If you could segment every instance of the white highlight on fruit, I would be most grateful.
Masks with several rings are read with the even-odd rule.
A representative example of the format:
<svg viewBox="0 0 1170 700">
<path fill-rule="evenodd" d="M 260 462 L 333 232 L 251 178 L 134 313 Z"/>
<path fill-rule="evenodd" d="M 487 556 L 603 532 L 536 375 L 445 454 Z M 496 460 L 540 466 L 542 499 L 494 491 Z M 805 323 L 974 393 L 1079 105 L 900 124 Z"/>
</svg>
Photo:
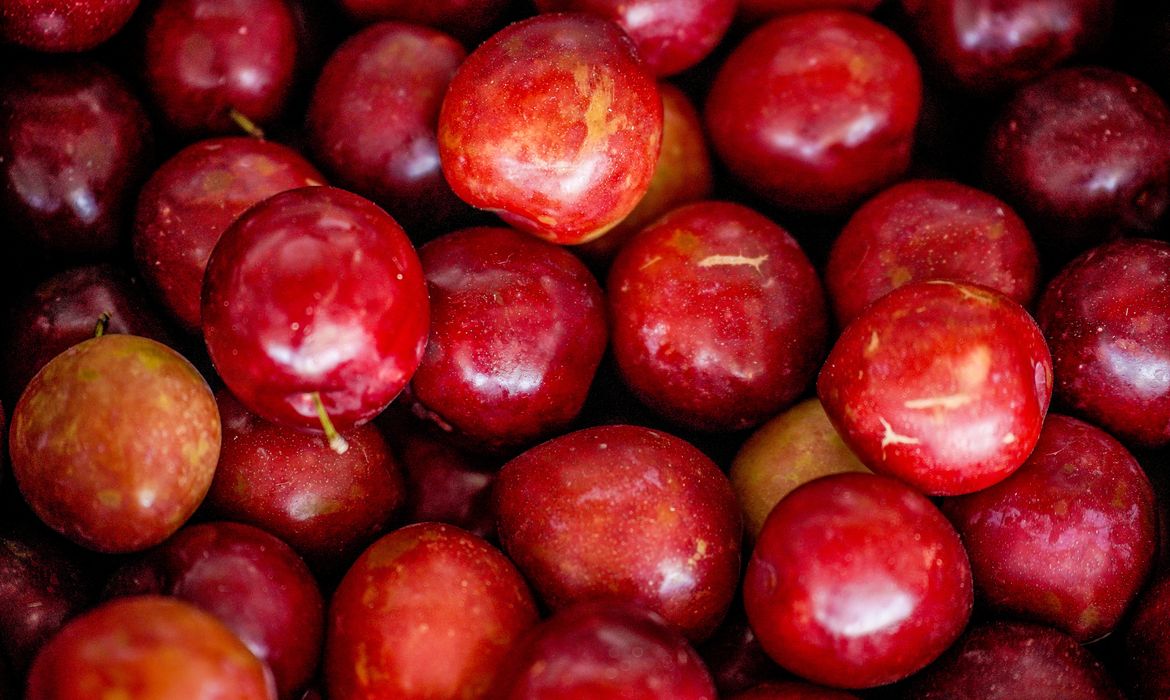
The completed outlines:
<svg viewBox="0 0 1170 700">
<path fill-rule="evenodd" d="M 758 273 L 762 264 L 768 259 L 768 255 L 764 255 L 756 257 L 749 257 L 741 255 L 730 255 L 718 254 L 709 256 L 701 260 L 697 263 L 698 267 L 705 268 L 719 266 L 749 266 L 754 268 Z"/>
<path fill-rule="evenodd" d="M 914 410 L 918 410 L 940 408 L 948 410 L 961 407 L 973 401 L 973 397 L 965 393 L 954 394 L 934 397 L 930 397 L 908 400 L 903 402 L 904 407 Z"/>
<path fill-rule="evenodd" d="M 920 444 L 920 440 L 917 438 L 900 434 L 895 431 L 889 422 L 879 415 L 878 419 L 882 426 L 884 431 L 881 443 L 883 461 L 886 457 L 886 448 L 890 445 L 904 444 L 905 445 L 915 445 Z"/>
</svg>

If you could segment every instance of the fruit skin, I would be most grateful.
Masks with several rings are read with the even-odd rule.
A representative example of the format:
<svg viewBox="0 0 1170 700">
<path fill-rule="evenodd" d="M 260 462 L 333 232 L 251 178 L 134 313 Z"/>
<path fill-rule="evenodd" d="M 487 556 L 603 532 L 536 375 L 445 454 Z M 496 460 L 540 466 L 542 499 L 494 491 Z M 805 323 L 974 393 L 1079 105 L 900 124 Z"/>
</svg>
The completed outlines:
<svg viewBox="0 0 1170 700">
<path fill-rule="evenodd" d="M 646 69 L 629 37 L 610 21 L 581 13 L 541 15 L 507 26 L 471 53 L 453 78 L 440 111 L 438 137 L 443 174 L 458 196 L 473 206 L 494 211 L 510 225 L 558 244 L 582 243 L 599 236 L 632 211 L 649 186 L 658 157 L 662 133 L 662 107 L 653 76 Z"/>
<path fill-rule="evenodd" d="M 0 39 L 37 51 L 46 52 L 81 52 L 95 47 L 112 37 L 127 23 L 141 0 L 8 0 L 0 5 Z"/>
<path fill-rule="evenodd" d="M 826 412 L 843 439 L 871 471 L 897 477 L 932 495 L 953 495 L 973 492 L 1000 481 L 1019 468 L 1036 444 L 1052 395 L 1052 360 L 1041 332 L 1024 308 L 999 293 L 976 285 L 942 280 L 930 280 L 902 286 L 873 303 L 840 335 L 818 377 L 817 388 Z"/>
<path fill-rule="evenodd" d="M 187 360 L 163 344 L 142 337 L 116 334 L 86 340 L 56 357 L 33 378 L 13 411 L 9 437 L 13 472 L 22 494 L 36 513 L 46 524 L 79 544 L 101 552 L 132 552 L 156 545 L 177 530 L 193 514 L 211 484 L 220 449 L 220 420 L 213 396 L 205 380 Z"/>
<path fill-rule="evenodd" d="M 716 153 L 740 181 L 779 207 L 820 212 L 838 212 L 898 178 L 908 168 L 922 97 L 921 76 L 915 58 L 904 42 L 890 30 L 861 14 L 826 10 L 779 17 L 753 31 L 733 50 L 718 71 L 706 100 L 705 121 Z"/>
<path fill-rule="evenodd" d="M 767 652 L 777 663 L 809 680 L 834 687 L 867 688 L 894 682 L 919 670 L 939 656 L 961 633 L 970 616 L 973 599 L 970 567 L 959 536 L 935 506 L 919 492 L 892 478 L 868 474 L 846 473 L 822 477 L 799 487 L 776 505 L 761 531 L 744 579 L 744 599 L 749 621 Z"/>
<path fill-rule="evenodd" d="M 455 527 L 434 522 L 407 526 L 379 539 L 356 560 L 332 597 L 325 657 L 325 674 L 330 700 L 404 700 L 442 697 L 484 698 L 499 667 L 522 633 L 537 622 L 537 612 L 529 590 L 516 568 L 501 552 L 474 535 Z"/>
<path fill-rule="evenodd" d="M 857 696 L 844 691 L 822 687 L 797 681 L 766 682 L 742 692 L 728 697 L 727 700 L 856 700 Z"/>
<path fill-rule="evenodd" d="M 138 596 L 106 603 L 73 620 L 43 648 L 30 671 L 26 700 L 72 700 L 84 698 L 130 697 L 139 700 L 273 700 L 277 697 L 271 673 L 226 626 L 215 618 L 188 603 L 159 596 Z"/>
<path fill-rule="evenodd" d="M 1000 614 L 1042 622 L 1065 631 L 1080 642 L 1093 641 L 1111 632 L 1139 591 L 1151 567 L 1157 544 L 1157 505 L 1150 481 L 1135 458 L 1116 440 L 1098 428 L 1066 416 L 1051 414 L 1029 459 L 1008 478 L 978 492 L 944 500 L 942 508 L 958 530 L 970 556 L 976 588 L 984 604 Z"/>
<path fill-rule="evenodd" d="M 1091 250 L 1069 263 L 1046 287 L 1037 309 L 1037 320 L 1048 341 L 1054 360 L 1056 399 L 1077 413 L 1131 444 L 1154 447 L 1170 444 L 1170 245 L 1162 241 L 1134 238 L 1108 243 Z"/>
<path fill-rule="evenodd" d="M 325 409 L 338 430 L 345 430 L 378 414 L 404 388 L 420 362 L 427 340 L 429 310 L 424 278 L 416 252 L 403 230 L 390 216 L 369 201 L 343 190 L 326 186 L 301 188 L 280 193 L 249 209 L 224 233 L 211 255 L 203 287 L 202 312 L 204 338 L 213 363 L 229 389 L 250 410 L 271 421 L 290 427 L 320 429 L 313 393 L 318 392 Z"/>
<path fill-rule="evenodd" d="M 1124 635 L 1125 667 L 1130 675 L 1127 682 L 1136 700 L 1153 700 L 1170 696 L 1170 578 L 1162 576 L 1149 587 L 1135 603 Z"/>
<path fill-rule="evenodd" d="M 662 615 L 669 625 L 693 641 L 709 637 L 730 606 L 739 579 L 742 524 L 738 507 L 728 479 L 703 453 L 677 437 L 638 426 L 613 425 L 584 429 L 552 439 L 507 462 L 498 476 L 494 494 L 500 543 L 550 608 L 557 610 L 582 600 L 603 596 L 632 601 Z"/>
<path fill-rule="evenodd" d="M 367 24 L 382 21 L 398 21 L 435 27 L 458 38 L 466 45 L 474 45 L 482 39 L 482 35 L 498 24 L 498 20 L 512 0 L 432 0 L 428 3 L 415 0 L 339 0 L 340 6 L 358 21 Z"/>
</svg>

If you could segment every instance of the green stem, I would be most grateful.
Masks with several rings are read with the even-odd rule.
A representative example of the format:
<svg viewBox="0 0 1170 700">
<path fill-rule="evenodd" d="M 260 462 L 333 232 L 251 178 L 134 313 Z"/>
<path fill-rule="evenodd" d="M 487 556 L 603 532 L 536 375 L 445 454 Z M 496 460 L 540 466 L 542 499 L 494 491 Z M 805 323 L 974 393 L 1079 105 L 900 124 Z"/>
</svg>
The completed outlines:
<svg viewBox="0 0 1170 700">
<path fill-rule="evenodd" d="M 95 325 L 94 334 L 94 338 L 100 338 L 107 332 L 109 323 L 112 316 L 112 312 L 101 312 Z"/>
<path fill-rule="evenodd" d="M 249 118 L 235 108 L 231 108 L 229 112 L 229 116 L 232 120 L 238 126 L 247 134 L 260 140 L 264 140 L 265 135 L 262 129 Z"/>
<path fill-rule="evenodd" d="M 313 392 L 312 396 L 319 421 L 324 432 L 329 446 L 333 451 L 339 454 L 344 454 L 348 449 L 348 443 L 345 439 L 336 429 L 328 415 L 321 398 L 319 392 Z"/>
</svg>

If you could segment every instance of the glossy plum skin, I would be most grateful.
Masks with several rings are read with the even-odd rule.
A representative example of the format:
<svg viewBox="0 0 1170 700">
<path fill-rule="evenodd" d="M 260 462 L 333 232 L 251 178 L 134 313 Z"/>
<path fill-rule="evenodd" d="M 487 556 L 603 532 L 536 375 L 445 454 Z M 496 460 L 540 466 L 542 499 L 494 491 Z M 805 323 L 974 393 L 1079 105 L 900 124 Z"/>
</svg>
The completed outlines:
<svg viewBox="0 0 1170 700">
<path fill-rule="evenodd" d="M 734 430 L 756 425 L 788 405 L 807 389 L 823 355 L 829 320 L 817 272 L 797 243 L 784 229 L 749 208 L 734 203 L 709 201 L 685 205 L 667 214 L 639 233 L 620 251 L 610 270 L 607 286 L 614 357 L 624 380 L 641 400 L 676 422 L 699 430 Z"/>
<path fill-rule="evenodd" d="M 218 239 L 231 223 L 249 207 L 279 192 L 322 183 L 324 179 L 311 164 L 293 150 L 276 143 L 248 137 L 227 137 L 204 140 L 186 147 L 162 165 L 147 181 L 139 194 L 132 238 L 136 262 L 158 298 L 188 330 L 197 331 L 200 326 L 200 295 L 208 259 Z"/>
<path fill-rule="evenodd" d="M 950 279 L 978 284 L 999 291 L 1026 308 L 1035 296 L 1040 274 L 1038 253 L 1024 222 L 1004 202 L 991 195 L 960 183 L 942 180 L 915 180 L 897 184 L 874 197 L 857 210 L 832 245 L 824 280 L 838 323 L 844 328 L 871 302 L 907 282 L 931 279 Z"/>
<path fill-rule="evenodd" d="M 526 634 L 505 661 L 489 696 L 493 700 L 653 700 L 669 698 L 676 700 L 712 700 L 717 696 L 712 680 L 700 657 L 682 636 L 665 625 L 660 616 L 628 603 L 602 599 L 579 603 L 557 613 Z"/>
<path fill-rule="evenodd" d="M 484 698 L 498 668 L 523 633 L 537 622 L 537 611 L 528 588 L 516 568 L 502 553 L 474 535 L 449 525 L 426 523 L 404 527 L 379 539 L 354 563 L 333 596 L 329 616 L 325 674 L 330 700 L 451 697 Z"/>
<path fill-rule="evenodd" d="M 601 235 L 632 211 L 649 186 L 661 147 L 662 108 L 656 85 L 628 36 L 611 21 L 589 15 L 555 13 L 538 16 L 507 26 L 473 51 L 453 78 L 440 111 L 438 134 L 441 163 L 445 177 L 458 196 L 475 207 L 496 212 L 510 225 L 559 244 L 580 243 Z"/>
<path fill-rule="evenodd" d="M 841 334 L 819 375 L 817 389 L 826 412 L 844 440 L 873 472 L 897 477 L 934 496 L 975 492 L 1007 477 L 1022 464 L 1035 445 L 1050 402 L 1053 378 L 1052 361 L 1042 333 L 1024 308 L 999 293 L 980 286 L 931 279 L 902 286 L 873 303 Z"/>
<path fill-rule="evenodd" d="M 632 39 L 648 68 L 658 76 L 668 76 L 689 68 L 707 56 L 721 40 L 730 26 L 736 10 L 737 0 L 590 0 L 534 0 L 539 12 L 588 12 L 608 19 L 619 25 Z"/>
<path fill-rule="evenodd" d="M 420 361 L 425 347 L 429 320 L 427 294 L 417 254 L 402 228 L 385 212 L 359 196 L 331 187 L 308 187 L 279 193 L 247 211 L 226 231 L 212 253 L 204 283 L 202 303 L 203 334 L 213 363 L 228 388 L 249 410 L 284 426 L 303 428 L 320 428 L 313 395 L 315 391 L 339 431 L 367 421 L 383 409 L 407 384 Z"/>
<path fill-rule="evenodd" d="M 1059 69 L 1017 91 L 991 127 L 984 151 L 986 177 L 994 189 L 1015 206 L 1041 244 L 1059 258 L 1067 259 L 1084 249 L 1126 233 L 1152 231 L 1170 203 L 1170 109 L 1151 88 L 1129 76 L 1101 67 Z"/>
<path fill-rule="evenodd" d="M 1170 443 L 1170 246 L 1166 242 L 1134 238 L 1112 242 L 1089 251 L 1070 263 L 1050 282 L 1039 303 L 1037 318 L 1052 351 L 1056 378 L 1055 397 L 1066 406 L 1123 439 L 1139 445 L 1154 447 Z"/>
<path fill-rule="evenodd" d="M 116 34 L 128 21 L 138 6 L 141 0 L 10 0 L 0 5 L 0 40 L 41 52 L 78 52 L 94 48 Z"/>
<path fill-rule="evenodd" d="M 893 682 L 916 672 L 939 656 L 961 633 L 970 615 L 973 599 L 970 565 L 957 533 L 929 500 L 903 483 L 878 475 L 847 473 L 826 476 L 803 485 L 777 504 L 764 524 L 745 575 L 744 594 L 748 619 L 768 654 L 782 666 L 810 680 L 835 687 L 864 688 Z"/>
<path fill-rule="evenodd" d="M 900 0 L 903 12 L 908 18 L 911 32 L 917 36 L 922 55 L 945 81 L 969 93 L 996 93 L 1018 86 L 1043 75 L 1072 57 L 1100 44 L 1109 32 L 1115 0 Z"/>
<path fill-rule="evenodd" d="M 942 507 L 957 528 L 969 553 L 976 587 L 983 601 L 995 611 L 1048 624 L 1065 631 L 1083 643 L 1110 633 L 1142 585 L 1153 561 L 1157 539 L 1157 513 L 1153 487 L 1138 463 L 1119 442 L 1100 429 L 1072 418 L 1054 414 L 1049 416 L 1035 449 L 1025 464 L 1005 480 L 979 492 L 945 500 Z"/>
<path fill-rule="evenodd" d="M 1122 700 L 1123 696 L 1099 661 L 1071 637 L 1052 628 L 1029 623 L 996 621 L 971 627 L 943 657 L 907 682 L 895 696 L 923 700 L 1044 700 L 1055 698 L 1066 700 Z"/>
<path fill-rule="evenodd" d="M 280 696 L 287 699 L 308 683 L 317 666 L 323 640 L 324 606 L 320 590 L 305 564 L 288 545 L 268 533 L 248 525 L 212 521 L 183 528 L 159 548 L 115 571 L 106 588 L 106 596 L 169 595 L 190 603 L 215 616 L 238 636 L 255 656 L 270 667 Z"/>
<path fill-rule="evenodd" d="M 415 413 L 479 449 L 493 451 L 528 444 L 562 431 L 581 410 L 607 342 L 605 302 L 600 286 L 582 262 L 562 248 L 510 229 L 482 227 L 455 231 L 423 245 L 419 251 L 431 303 L 431 330 L 424 358 L 412 380 L 410 396 Z"/>
<path fill-rule="evenodd" d="M 210 487 L 220 448 L 220 421 L 211 390 L 196 369 L 179 354 L 154 340 L 115 333 L 82 342 L 55 358 L 31 381 L 12 413 L 9 438 L 13 472 L 24 498 L 46 524 L 81 545 L 101 552 L 125 552 L 143 550 L 164 540 L 190 517 Z"/>
<path fill-rule="evenodd" d="M 406 493 L 402 470 L 379 431 L 371 425 L 359 426 L 343 433 L 349 447 L 342 455 L 334 452 L 320 435 L 296 430 L 271 423 L 246 410 L 230 393 L 223 389 L 215 394 L 223 426 L 223 443 L 215 477 L 207 497 L 208 510 L 221 518 L 249 523 L 274 534 L 294 548 L 315 568 L 329 570 L 344 569 L 375 537 L 383 532 L 402 506 Z"/>
<path fill-rule="evenodd" d="M 910 50 L 894 32 L 860 14 L 837 11 L 815 11 L 777 18 L 752 32 L 731 54 L 718 71 L 706 102 L 705 119 L 716 153 L 739 180 L 777 206 L 825 213 L 842 210 L 899 177 L 908 167 L 922 98 L 920 70 Z"/>
<path fill-rule="evenodd" d="M 0 207 L 12 228 L 41 248 L 54 253 L 88 255 L 112 250 L 123 240 L 125 222 L 144 162 L 148 161 L 152 149 L 151 126 L 143 107 L 121 78 L 97 63 L 80 59 L 57 64 L 16 65 L 0 79 Z"/>
<path fill-rule="evenodd" d="M 1163 577 L 1146 590 L 1136 602 L 1124 634 L 1124 645 L 1126 669 L 1129 673 L 1129 688 L 1136 700 L 1153 700 L 1166 697 L 1170 692 L 1170 578 Z"/>
<path fill-rule="evenodd" d="M 171 127 L 183 133 L 229 133 L 239 129 L 229 114 L 233 108 L 257 124 L 271 121 L 282 114 L 292 84 L 297 55 L 296 30 L 292 11 L 285 0 L 162 0 L 153 11 L 145 32 L 145 79 L 155 101 Z"/>
<path fill-rule="evenodd" d="M 741 518 L 729 481 L 705 455 L 681 439 L 646 428 L 618 425 L 589 428 L 564 435 L 531 449 L 505 464 L 498 477 L 495 493 L 498 532 L 503 547 L 551 609 L 558 610 L 580 600 L 609 595 L 635 602 L 663 616 L 667 623 L 693 641 L 708 637 L 727 611 L 739 581 Z"/>
<path fill-rule="evenodd" d="M 498 23 L 496 21 L 512 0 L 432 0 L 428 2 L 419 2 L 415 0 L 339 0 L 339 4 L 354 18 L 363 23 L 393 20 L 435 27 L 456 37 L 466 43 L 474 43 Z"/>
<path fill-rule="evenodd" d="M 314 153 L 339 183 L 381 205 L 410 232 L 443 230 L 447 223 L 466 213 L 468 207 L 449 189 L 440 167 L 436 129 L 442 99 L 454 73 L 465 58 L 465 50 L 454 38 L 428 27 L 387 21 L 369 27 L 350 38 L 330 56 L 317 81 L 306 120 Z"/>
<path fill-rule="evenodd" d="M 131 697 L 137 700 L 169 700 L 188 697 L 203 700 L 273 700 L 277 697 L 271 673 L 228 628 L 211 615 L 185 602 L 158 596 L 139 596 L 108 602 L 73 620 L 43 648 L 30 670 L 26 700 L 76 700 L 99 697 Z"/>
<path fill-rule="evenodd" d="M 108 313 L 109 317 L 105 332 L 140 335 L 171 344 L 171 335 L 165 323 L 154 310 L 143 290 L 136 286 L 123 268 L 103 263 L 64 269 L 39 283 L 30 293 L 11 304 L 7 324 L 8 334 L 3 368 L 5 395 L 15 400 L 35 374 L 52 359 L 71 346 L 93 337 L 96 324 L 101 314 Z"/>
</svg>

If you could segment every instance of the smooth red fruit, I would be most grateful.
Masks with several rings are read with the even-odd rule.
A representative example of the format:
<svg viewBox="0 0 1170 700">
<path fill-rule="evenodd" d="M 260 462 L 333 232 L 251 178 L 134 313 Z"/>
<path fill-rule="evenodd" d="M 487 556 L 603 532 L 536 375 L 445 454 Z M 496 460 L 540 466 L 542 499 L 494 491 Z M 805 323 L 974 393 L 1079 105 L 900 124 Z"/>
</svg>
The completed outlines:
<svg viewBox="0 0 1170 700">
<path fill-rule="evenodd" d="M 1018 210 L 1036 237 L 1058 258 L 1068 259 L 1080 250 L 1130 232 L 1153 231 L 1170 203 L 1170 109 L 1150 87 L 1127 75 L 1095 66 L 1057 70 L 1019 90 L 1001 111 L 989 134 L 984 153 L 986 179 Z"/>
<path fill-rule="evenodd" d="M 1152 585 L 1135 603 L 1123 638 L 1125 667 L 1129 674 L 1125 681 L 1133 692 L 1134 700 L 1153 700 L 1170 696 L 1170 578 L 1163 577 Z"/>
<path fill-rule="evenodd" d="M 931 279 L 947 279 L 978 284 L 999 291 L 1023 306 L 1029 306 L 1036 292 L 1040 274 L 1038 254 L 1028 229 L 1012 209 L 996 197 L 960 183 L 941 180 L 914 180 L 893 186 L 868 201 L 856 211 L 832 245 L 824 279 L 839 324 L 844 328 L 870 303 L 907 282 Z"/>
<path fill-rule="evenodd" d="M 182 529 L 159 548 L 115 571 L 106 588 L 106 596 L 169 595 L 192 604 L 223 622 L 272 671 L 279 696 L 289 699 L 312 678 L 321 653 L 324 623 L 324 603 L 316 582 L 302 560 L 286 543 L 259 529 L 238 523 L 215 522 L 195 525 Z"/>
<path fill-rule="evenodd" d="M 547 604 L 555 610 L 579 601 L 608 595 L 635 602 L 662 615 L 672 627 L 694 641 L 709 636 L 728 610 L 739 579 L 741 517 L 729 481 L 712 461 L 684 440 L 642 427 L 619 425 L 583 429 L 546 442 L 509 461 L 499 473 L 495 493 L 498 532 L 502 545 Z"/>
<path fill-rule="evenodd" d="M 271 673 L 228 628 L 212 616 L 187 603 L 165 597 L 143 596 L 108 602 L 72 621 L 42 649 L 30 673 L 26 700 L 72 700 L 125 697 L 137 700 L 169 700 L 183 698 L 206 700 L 275 700 L 276 694 Z"/>
<path fill-rule="evenodd" d="M 788 208 L 823 212 L 842 210 L 901 176 L 908 166 L 922 98 L 920 71 L 910 50 L 894 32 L 860 14 L 820 10 L 778 18 L 757 29 L 733 50 L 717 73 L 706 101 L 705 118 L 715 150 L 737 178 L 773 203 Z"/>
<path fill-rule="evenodd" d="M 662 132 L 662 109 L 654 79 L 638 56 L 632 41 L 614 23 L 587 14 L 545 14 L 507 26 L 478 47 L 461 66 L 451 82 L 440 113 L 438 135 L 443 172 L 456 194 L 475 207 L 494 211 L 511 225 L 557 243 L 580 243 L 601 235 L 631 212 L 648 188 L 658 158 Z"/>
<path fill-rule="evenodd" d="M 324 178 L 298 153 L 277 143 L 244 137 L 230 137 L 204 140 L 186 147 L 162 165 L 143 186 L 138 199 L 132 242 L 138 266 L 162 303 L 191 331 L 200 328 L 200 295 L 208 259 L 218 239 L 233 221 L 249 207 L 279 192 L 300 187 L 322 184 Z"/>
<path fill-rule="evenodd" d="M 583 263 L 566 250 L 510 229 L 481 227 L 452 232 L 425 244 L 419 251 L 431 302 L 431 326 L 426 352 L 409 388 L 414 412 L 477 448 L 495 451 L 527 444 L 563 431 L 581 409 L 606 346 L 606 311 L 601 288 Z"/>
<path fill-rule="evenodd" d="M 1114 0 L 901 0 L 901 6 L 924 57 L 945 80 L 968 93 L 993 93 L 1018 86 L 1043 75 L 1069 59 L 1101 44 L 1110 31 Z"/>
<path fill-rule="evenodd" d="M 339 0 L 339 4 L 353 17 L 364 23 L 393 20 L 435 27 L 456 37 L 466 43 L 475 43 L 487 32 L 497 26 L 497 21 L 510 4 L 512 0 L 431 0 L 425 3 L 414 0 Z"/>
<path fill-rule="evenodd" d="M 384 409 L 406 385 L 422 358 L 428 329 L 428 304 L 422 270 L 413 246 L 400 226 L 385 212 L 359 196 L 331 187 L 308 187 L 277 194 L 247 211 L 225 232 L 211 255 L 204 283 L 202 306 L 203 332 L 211 358 L 228 388 L 250 411 L 288 427 L 320 428 L 315 393 L 339 431 L 366 421 Z"/>
<path fill-rule="evenodd" d="M 230 113 L 234 109 L 255 123 L 267 123 L 282 114 L 292 85 L 297 54 L 296 26 L 287 0 L 161 0 L 153 11 L 145 31 L 145 77 L 149 89 L 171 128 L 187 133 L 226 133 L 240 130 Z"/>
<path fill-rule="evenodd" d="M 8 0 L 0 6 L 0 39 L 35 51 L 52 52 L 78 52 L 93 48 L 109 39 L 126 24 L 139 4 L 139 0 Z"/>
<path fill-rule="evenodd" d="M 1022 464 L 1036 444 L 1052 393 L 1052 360 L 1040 330 L 1022 307 L 996 291 L 963 283 L 933 280 L 904 285 L 873 303 L 840 336 L 818 378 L 817 390 L 827 413 L 843 439 L 871 471 L 898 477 L 931 495 L 952 495 L 977 491 L 1006 478 Z"/>
<path fill-rule="evenodd" d="M 377 536 L 386 529 L 407 496 L 402 470 L 379 431 L 371 425 L 359 426 L 343 433 L 349 448 L 339 455 L 319 435 L 276 425 L 249 412 L 224 389 L 215 395 L 223 425 L 223 444 L 215 476 L 207 498 L 208 509 L 218 517 L 249 523 L 274 534 L 294 548 L 315 568 L 340 573 Z"/>
<path fill-rule="evenodd" d="M 1038 307 L 1037 320 L 1047 339 L 1053 355 L 1056 398 L 1072 410 L 1123 439 L 1140 445 L 1155 446 L 1170 444 L 1170 243 L 1147 239 L 1129 239 L 1106 244 L 1088 252 L 1067 265 L 1045 290 Z"/>
<path fill-rule="evenodd" d="M 314 153 L 340 184 L 380 204 L 418 239 L 418 232 L 440 231 L 468 209 L 448 187 L 440 166 L 436 131 L 440 106 L 447 87 L 466 54 L 462 46 L 452 37 L 427 27 L 387 21 L 367 28 L 351 37 L 335 51 L 322 70 L 316 84 L 306 120 Z"/>
<path fill-rule="evenodd" d="M 7 321 L 7 349 L 4 359 L 5 394 L 15 400 L 35 374 L 52 359 L 71 346 L 93 337 L 96 325 L 102 314 L 110 314 L 104 332 L 141 335 L 170 345 L 170 334 L 143 292 L 123 269 L 109 264 L 97 264 L 65 269 L 42 281 L 27 295 L 12 303 Z"/>
<path fill-rule="evenodd" d="M 856 700 L 857 696 L 847 692 L 796 681 L 782 681 L 765 683 L 728 697 L 727 700 Z"/>
<path fill-rule="evenodd" d="M 947 653 L 921 673 L 910 679 L 896 696 L 924 700 L 1015 700 L 1057 698 L 1064 700 L 1122 700 L 1122 695 L 1099 661 L 1072 638 L 1052 628 L 1019 622 L 992 622 L 972 627 Z"/>
<path fill-rule="evenodd" d="M 142 337 L 116 334 L 97 337 L 74 346 L 47 364 L 29 384 L 12 413 L 10 432 L 10 451 L 14 476 L 28 504 L 46 524 L 83 546 L 107 553 L 143 550 L 166 539 L 190 517 L 210 487 L 220 449 L 220 420 L 212 393 L 200 373 L 183 357 L 163 344 Z"/>
<path fill-rule="evenodd" d="M 763 682 L 786 675 L 764 651 L 747 620 L 741 597 L 737 597 L 727 615 L 713 634 L 697 648 L 712 676 L 721 697 L 743 691 Z"/>
<path fill-rule="evenodd" d="M 658 76 L 672 75 L 692 66 L 707 56 L 722 39 L 730 25 L 736 10 L 737 0 L 559 0 L 536 0 L 535 5 L 540 12 L 584 12 L 607 18 L 620 26 L 632 39 L 648 68 Z"/>
<path fill-rule="evenodd" d="M 959 537 L 939 510 L 917 491 L 893 479 L 874 475 L 849 473 L 826 476 L 799 487 L 774 507 L 761 532 L 744 579 L 745 608 L 752 626 L 768 654 L 780 665 L 814 682 L 836 687 L 865 688 L 893 682 L 916 672 L 938 657 L 961 634 L 971 612 L 973 595 L 969 563 Z"/>
<path fill-rule="evenodd" d="M 976 493 L 945 500 L 942 507 L 961 535 L 970 557 L 977 592 L 990 608 L 1001 613 L 1045 623 L 1064 630 L 1083 643 L 1110 633 L 1141 587 L 1153 561 L 1157 539 L 1157 513 L 1153 487 L 1138 463 L 1122 445 L 1100 429 L 1074 419 L 1054 414 L 1049 416 L 1033 453 L 1024 465 L 1007 479 Z"/>
<path fill-rule="evenodd" d="M 735 430 L 755 425 L 787 406 L 806 390 L 820 363 L 829 324 L 823 293 L 815 269 L 794 239 L 781 227 L 747 207 L 733 203 L 708 201 L 681 206 L 644 229 L 621 250 L 609 272 L 608 285 L 613 352 L 623 379 L 646 404 L 675 421 L 700 430 Z"/>
<path fill-rule="evenodd" d="M 334 594 L 330 609 L 325 672 L 330 700 L 409 700 L 415 698 L 484 698 L 498 669 L 522 633 L 537 622 L 537 611 L 523 578 L 503 554 L 479 538 L 451 525 L 428 523 L 404 527 L 378 540 L 355 562 Z"/>
<path fill-rule="evenodd" d="M 712 680 L 698 655 L 682 637 L 668 627 L 659 616 L 631 604 L 602 599 L 580 603 L 558 613 L 530 631 L 507 658 L 489 697 L 495 700 L 712 700 L 717 696 Z"/>
<path fill-rule="evenodd" d="M 0 209 L 6 216 L 6 226 L 48 251 L 78 256 L 113 250 L 123 241 L 125 224 L 133 194 L 151 150 L 151 125 L 141 104 L 121 78 L 99 64 L 81 59 L 58 64 L 23 65 L 14 61 L 0 81 Z"/>
</svg>

